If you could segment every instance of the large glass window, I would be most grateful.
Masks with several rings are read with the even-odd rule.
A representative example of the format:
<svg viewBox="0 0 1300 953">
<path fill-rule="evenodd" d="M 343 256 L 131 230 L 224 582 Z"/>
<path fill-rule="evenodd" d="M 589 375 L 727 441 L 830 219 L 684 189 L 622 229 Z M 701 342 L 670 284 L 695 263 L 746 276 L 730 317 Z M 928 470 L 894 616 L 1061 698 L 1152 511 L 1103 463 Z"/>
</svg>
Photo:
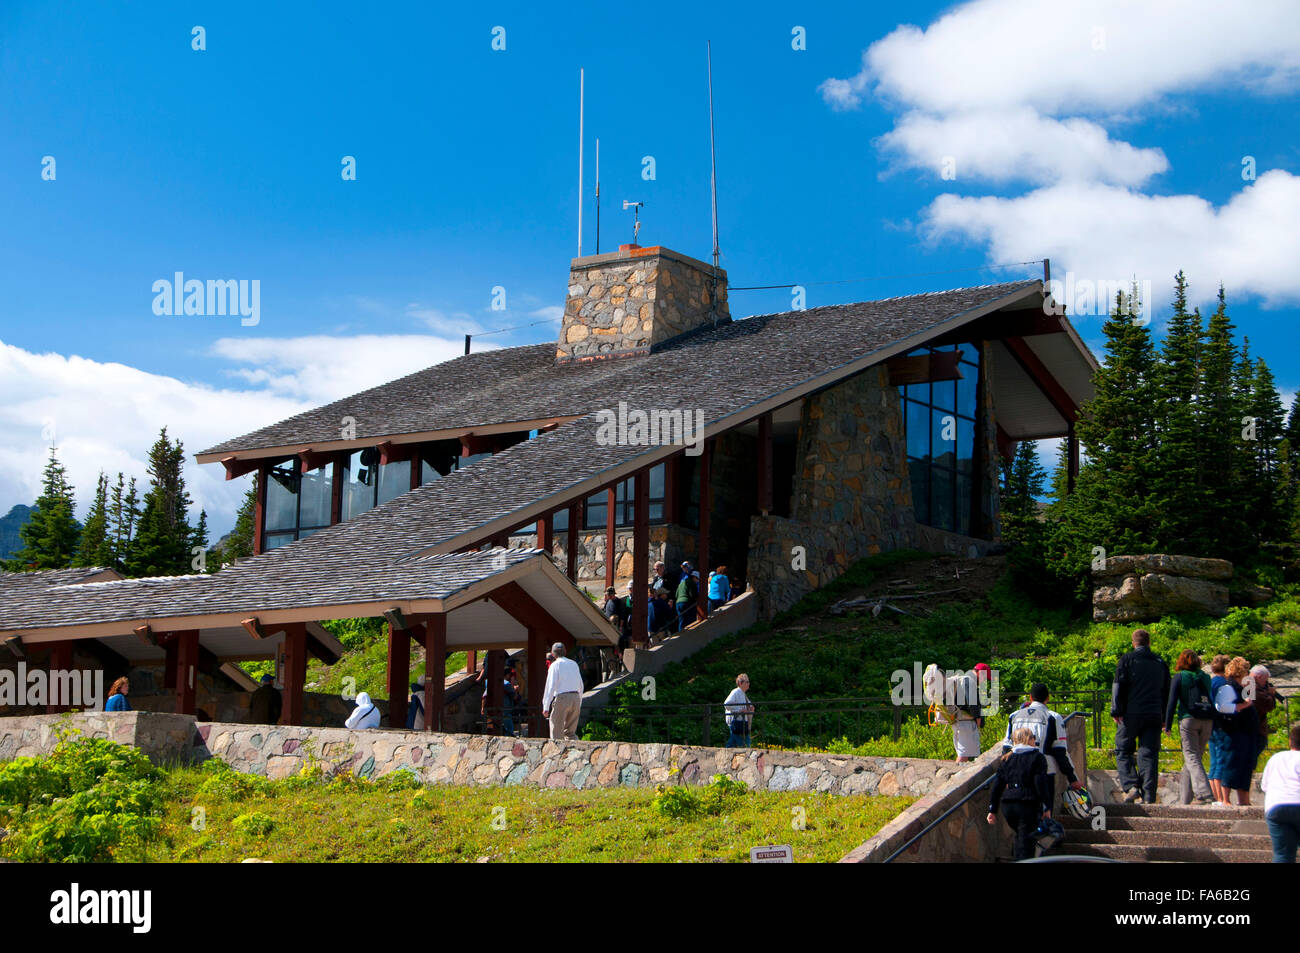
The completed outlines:
<svg viewBox="0 0 1300 953">
<path fill-rule="evenodd" d="M 271 466 L 268 471 L 265 524 L 265 548 L 269 550 L 297 539 L 305 538 L 320 529 L 330 525 L 333 479 L 331 464 L 302 474 L 300 458 L 295 457 Z"/>
<path fill-rule="evenodd" d="M 666 464 L 660 464 L 650 469 L 649 477 L 649 521 L 652 525 L 667 522 L 666 503 Z M 629 527 L 633 525 L 635 513 L 634 478 L 629 478 L 619 484 L 616 490 L 615 527 Z M 582 529 L 590 531 L 606 529 L 607 494 L 603 491 L 588 498 L 584 507 Z M 556 534 L 568 531 L 568 509 L 556 511 L 553 518 L 553 530 Z"/>
<path fill-rule="evenodd" d="M 365 448 L 350 455 L 345 466 L 341 519 L 347 520 L 377 505 L 388 501 L 410 490 L 411 462 L 406 460 L 380 464 L 380 454 L 378 448 Z"/>
<path fill-rule="evenodd" d="M 921 348 L 909 353 L 917 355 L 960 352 L 957 366 L 962 378 L 900 386 L 909 470 L 912 486 L 915 516 L 919 523 L 965 534 L 970 534 L 972 511 L 979 482 L 975 467 L 975 434 L 979 411 L 977 397 L 979 350 L 973 344 L 935 348 Z"/>
</svg>

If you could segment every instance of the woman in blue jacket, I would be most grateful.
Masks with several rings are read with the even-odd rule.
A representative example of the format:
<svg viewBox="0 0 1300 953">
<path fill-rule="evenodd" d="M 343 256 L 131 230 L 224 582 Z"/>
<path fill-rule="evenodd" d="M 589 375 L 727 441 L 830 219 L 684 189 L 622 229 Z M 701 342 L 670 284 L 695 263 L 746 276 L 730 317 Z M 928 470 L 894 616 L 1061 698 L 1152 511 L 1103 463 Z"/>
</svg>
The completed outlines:
<svg viewBox="0 0 1300 953">
<path fill-rule="evenodd" d="M 129 687 L 128 678 L 120 677 L 111 686 L 110 693 L 105 705 L 105 711 L 131 711 L 132 709 L 127 698 Z"/>
<path fill-rule="evenodd" d="M 731 591 L 725 565 L 721 565 L 709 576 L 708 589 L 709 611 L 711 612 L 729 601 L 731 597 Z"/>
</svg>

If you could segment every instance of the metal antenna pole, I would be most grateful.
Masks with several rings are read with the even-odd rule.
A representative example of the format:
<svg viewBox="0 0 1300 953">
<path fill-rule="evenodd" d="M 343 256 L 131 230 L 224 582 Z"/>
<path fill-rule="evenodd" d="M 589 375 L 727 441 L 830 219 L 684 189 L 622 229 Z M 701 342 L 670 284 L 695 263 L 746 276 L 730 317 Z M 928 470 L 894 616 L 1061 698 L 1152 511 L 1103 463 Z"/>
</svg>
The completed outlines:
<svg viewBox="0 0 1300 953">
<path fill-rule="evenodd" d="M 579 134 L 579 163 L 578 216 L 578 257 L 582 257 L 582 217 L 583 195 L 583 150 L 584 128 L 584 100 L 585 70 L 580 67 L 580 111 Z"/>
<path fill-rule="evenodd" d="M 715 271 L 719 265 L 719 252 L 717 210 L 716 177 L 716 154 L 714 140 L 714 129 L 712 83 L 711 62 L 711 41 L 707 41 L 706 50 L 708 65 L 709 118 L 710 128 L 712 212 L 713 242 L 712 258 Z"/>
</svg>

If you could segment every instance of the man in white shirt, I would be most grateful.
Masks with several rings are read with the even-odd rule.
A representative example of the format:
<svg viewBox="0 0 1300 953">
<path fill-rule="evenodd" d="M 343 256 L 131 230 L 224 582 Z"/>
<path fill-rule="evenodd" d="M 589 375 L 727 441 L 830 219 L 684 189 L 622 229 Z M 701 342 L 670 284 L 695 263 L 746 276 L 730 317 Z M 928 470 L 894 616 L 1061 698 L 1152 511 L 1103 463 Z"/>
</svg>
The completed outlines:
<svg viewBox="0 0 1300 953">
<path fill-rule="evenodd" d="M 747 674 L 741 673 L 736 677 L 736 685 L 723 704 L 730 733 L 725 747 L 750 747 L 750 731 L 754 708 L 747 695 L 749 680 Z"/>
<path fill-rule="evenodd" d="M 549 719 L 551 739 L 575 739 L 580 712 L 583 683 L 578 665 L 568 658 L 564 644 L 556 642 L 551 649 L 555 659 L 548 668 L 542 702 L 543 716 Z"/>
<path fill-rule="evenodd" d="M 1289 734 L 1289 751 L 1275 753 L 1266 764 L 1261 781 L 1261 787 L 1265 793 L 1265 816 L 1273 847 L 1273 863 L 1295 863 L 1300 842 L 1300 724 L 1292 724 Z"/>
</svg>

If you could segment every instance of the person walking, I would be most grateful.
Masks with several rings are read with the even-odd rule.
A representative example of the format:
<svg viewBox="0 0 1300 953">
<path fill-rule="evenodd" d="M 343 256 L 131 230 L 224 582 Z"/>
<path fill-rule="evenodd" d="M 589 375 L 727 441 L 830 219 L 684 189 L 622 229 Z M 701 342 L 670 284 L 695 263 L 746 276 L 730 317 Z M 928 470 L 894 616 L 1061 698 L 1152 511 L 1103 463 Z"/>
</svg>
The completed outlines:
<svg viewBox="0 0 1300 953">
<path fill-rule="evenodd" d="M 683 561 L 682 566 L 682 577 L 678 584 L 675 594 L 675 606 L 679 619 L 679 630 L 683 630 L 694 621 L 699 594 L 699 580 L 690 563 Z"/>
<path fill-rule="evenodd" d="M 1274 863 L 1295 863 L 1300 842 L 1300 723 L 1292 725 L 1289 734 L 1289 750 L 1276 753 L 1266 763 L 1261 781 L 1261 787 L 1265 794 L 1265 816 L 1272 843 Z"/>
<path fill-rule="evenodd" d="M 282 709 L 282 701 L 280 693 L 274 686 L 274 676 L 265 673 L 261 678 L 259 688 L 253 692 L 250 698 L 250 724 L 278 724 Z"/>
<path fill-rule="evenodd" d="M 1120 784 L 1127 802 L 1157 803 L 1158 759 L 1165 702 L 1168 697 L 1171 679 L 1167 663 L 1150 650 L 1150 633 L 1139 627 L 1131 635 L 1132 650 L 1122 655 L 1118 661 L 1112 691 L 1111 714 L 1116 723 L 1116 758 Z M 1134 751 L 1137 747 L 1137 772 L 1134 771 Z"/>
<path fill-rule="evenodd" d="M 1227 733 L 1223 730 L 1217 704 L 1218 693 L 1227 682 L 1225 671 L 1230 657 L 1223 654 L 1216 654 L 1210 662 L 1211 678 L 1211 698 L 1215 703 L 1214 723 L 1209 743 L 1210 763 L 1208 778 L 1214 800 L 1212 806 L 1217 807 L 1229 807 L 1230 803 L 1223 785 L 1223 776 L 1228 761 L 1229 741 Z"/>
<path fill-rule="evenodd" d="M 1270 680 L 1271 674 L 1266 666 L 1259 664 L 1252 667 L 1249 674 L 1254 681 L 1254 705 L 1258 722 L 1259 735 L 1256 739 L 1256 750 L 1252 765 L 1257 767 L 1259 755 L 1267 748 L 1269 734 L 1268 717 L 1277 705 L 1280 696 Z"/>
<path fill-rule="evenodd" d="M 726 604 L 731 598 L 730 582 L 726 574 L 726 565 L 720 565 L 710 576 L 708 582 L 708 602 L 709 612 Z"/>
<path fill-rule="evenodd" d="M 1165 713 L 1165 732 L 1172 735 L 1172 724 L 1177 718 L 1184 764 L 1180 777 L 1180 802 L 1185 805 L 1192 803 L 1193 796 L 1198 804 L 1209 804 L 1215 801 L 1203 762 L 1203 757 L 1214 727 L 1211 679 L 1202 670 L 1200 657 L 1193 650 L 1183 650 L 1176 663 Z"/>
<path fill-rule="evenodd" d="M 754 708 L 747 694 L 750 683 L 747 674 L 741 673 L 736 678 L 736 686 L 727 697 L 724 703 L 724 709 L 729 731 L 729 735 L 725 747 L 749 747 Z"/>
<path fill-rule="evenodd" d="M 1050 818 L 1054 794 L 1047 771 L 1047 760 L 1037 746 L 1034 733 L 1029 727 L 1019 727 L 1012 733 L 1012 748 L 1001 756 L 992 788 L 987 817 L 987 824 L 994 825 L 1000 808 L 1006 821 L 1015 833 L 1014 859 L 1018 861 L 1033 858 L 1035 835 L 1044 817 Z"/>
<path fill-rule="evenodd" d="M 1218 728 L 1224 735 L 1223 749 L 1224 762 L 1221 772 L 1222 804 L 1231 805 L 1231 792 L 1237 792 L 1237 806 L 1250 806 L 1250 786 L 1257 754 L 1258 720 L 1253 700 L 1247 699 L 1244 684 L 1252 680 L 1249 663 L 1242 656 L 1231 658 L 1226 667 L 1224 681 L 1215 694 Z"/>
<path fill-rule="evenodd" d="M 567 651 L 563 643 L 555 642 L 551 651 L 555 659 L 548 670 L 542 700 L 543 717 L 549 718 L 551 740 L 574 740 L 580 714 L 583 686 L 581 674 L 576 663 L 567 657 Z"/>
<path fill-rule="evenodd" d="M 1047 704 L 1050 694 L 1045 683 L 1036 683 L 1031 686 L 1030 701 L 1009 717 L 1007 732 L 1003 744 L 1003 754 L 1013 751 L 1015 732 L 1022 728 L 1029 731 L 1035 745 L 1047 760 L 1047 767 L 1053 798 L 1055 794 L 1056 774 L 1064 777 L 1069 787 L 1076 790 L 1083 787 L 1082 781 L 1078 778 L 1069 755 L 1064 720 L 1060 714 L 1048 708 Z"/>
<path fill-rule="evenodd" d="M 129 680 L 125 677 L 121 677 L 114 681 L 110 689 L 110 693 L 106 701 L 104 711 L 129 711 L 133 710 L 127 698 L 129 690 Z"/>
</svg>

